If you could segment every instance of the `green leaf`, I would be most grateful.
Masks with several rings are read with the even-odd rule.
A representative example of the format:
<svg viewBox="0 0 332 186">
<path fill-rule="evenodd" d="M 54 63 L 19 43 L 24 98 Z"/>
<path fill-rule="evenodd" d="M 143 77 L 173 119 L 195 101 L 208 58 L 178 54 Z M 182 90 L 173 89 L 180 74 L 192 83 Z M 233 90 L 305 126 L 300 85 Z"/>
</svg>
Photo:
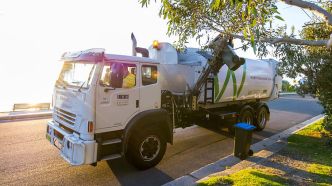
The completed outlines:
<svg viewBox="0 0 332 186">
<path fill-rule="evenodd" d="M 259 29 L 256 29 L 255 33 L 256 31 L 256 38 L 259 38 L 260 36 L 260 34 Z"/>
<path fill-rule="evenodd" d="M 246 32 L 247 28 L 246 27 L 243 31 L 244 38 L 247 39 L 248 38 L 247 31 Z"/>
<path fill-rule="evenodd" d="M 247 11 L 242 11 L 242 20 L 244 21 L 245 20 L 246 12 Z"/>
<path fill-rule="evenodd" d="M 231 4 L 231 6 L 234 6 L 236 4 L 236 0 L 230 0 Z"/>
<path fill-rule="evenodd" d="M 254 14 L 254 16 L 257 16 L 257 10 L 254 6 L 252 9 L 252 14 Z"/>
<path fill-rule="evenodd" d="M 218 9 L 220 7 L 221 1 L 222 0 L 214 0 L 212 3 L 212 9 Z"/>
<path fill-rule="evenodd" d="M 143 8 L 144 6 L 147 7 L 150 2 L 150 0 L 140 0 L 140 2 Z"/>
<path fill-rule="evenodd" d="M 280 14 L 277 8 L 278 7 L 274 7 L 270 9 L 273 13 Z"/>
<path fill-rule="evenodd" d="M 241 2 L 239 2 L 236 7 L 236 10 L 239 11 L 241 10 L 243 3 Z"/>
<path fill-rule="evenodd" d="M 282 18 L 283 17 L 277 16 L 274 17 L 282 21 L 286 21 Z"/>
<path fill-rule="evenodd" d="M 256 47 L 255 39 L 253 34 L 251 34 L 251 45 L 253 49 L 254 53 L 255 55 L 257 50 Z"/>
<path fill-rule="evenodd" d="M 267 10 L 263 7 L 261 10 L 263 13 L 264 14 L 268 14 Z"/>
<path fill-rule="evenodd" d="M 256 26 L 257 22 L 256 19 L 254 19 L 251 24 L 251 28 L 252 27 Z"/>
</svg>

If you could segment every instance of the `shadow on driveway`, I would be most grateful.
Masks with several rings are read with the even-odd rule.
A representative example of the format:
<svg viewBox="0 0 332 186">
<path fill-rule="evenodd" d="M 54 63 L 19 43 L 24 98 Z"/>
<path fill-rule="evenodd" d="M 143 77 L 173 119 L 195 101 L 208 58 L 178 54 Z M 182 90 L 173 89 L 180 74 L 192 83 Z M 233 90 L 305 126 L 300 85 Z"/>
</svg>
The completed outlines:
<svg viewBox="0 0 332 186">
<path fill-rule="evenodd" d="M 137 169 L 130 164 L 123 158 L 119 159 L 110 161 L 107 161 L 108 166 L 111 168 L 114 174 L 115 175 L 122 186 L 144 186 L 161 185 L 173 180 L 173 178 L 169 176 L 160 170 L 155 167 L 142 171 Z"/>
</svg>

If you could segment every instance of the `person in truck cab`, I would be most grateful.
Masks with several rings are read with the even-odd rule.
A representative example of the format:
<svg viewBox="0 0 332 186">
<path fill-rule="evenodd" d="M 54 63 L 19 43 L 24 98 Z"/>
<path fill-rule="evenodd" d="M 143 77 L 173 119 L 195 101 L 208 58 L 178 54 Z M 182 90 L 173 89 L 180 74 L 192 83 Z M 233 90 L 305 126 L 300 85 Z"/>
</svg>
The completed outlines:
<svg viewBox="0 0 332 186">
<path fill-rule="evenodd" d="M 110 76 L 111 74 L 110 69 L 110 68 L 108 68 L 107 67 L 106 72 L 103 79 L 103 84 L 109 86 L 110 84 L 110 79 L 111 81 Z"/>
<path fill-rule="evenodd" d="M 123 86 L 121 87 L 126 88 L 131 88 L 135 86 L 136 82 L 136 77 L 134 73 L 133 73 L 135 69 L 133 68 L 130 70 L 133 72 L 129 72 L 127 68 L 127 71 L 126 69 L 124 73 Z"/>
</svg>

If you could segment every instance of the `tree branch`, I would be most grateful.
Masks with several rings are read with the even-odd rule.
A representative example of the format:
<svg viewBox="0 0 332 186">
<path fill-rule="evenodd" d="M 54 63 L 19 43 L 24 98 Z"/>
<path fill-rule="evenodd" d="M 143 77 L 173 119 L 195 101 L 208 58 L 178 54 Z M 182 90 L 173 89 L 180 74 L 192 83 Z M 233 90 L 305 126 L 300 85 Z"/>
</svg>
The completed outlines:
<svg viewBox="0 0 332 186">
<path fill-rule="evenodd" d="M 331 47 L 332 45 L 332 35 L 331 33 L 330 40 L 307 40 L 291 38 L 287 37 L 279 38 L 262 38 L 256 41 L 262 42 L 266 42 L 272 44 L 283 43 L 287 43 L 299 45 L 316 46 L 324 46 Z M 222 30 L 217 28 L 211 24 L 207 23 L 212 29 L 222 34 L 230 35 L 234 37 L 235 38 L 243 40 L 250 41 L 250 39 L 246 39 L 244 36 L 235 34 L 230 34 L 226 33 Z"/>
<path fill-rule="evenodd" d="M 327 49 L 328 48 L 332 47 L 332 35 L 331 33 L 329 40 L 307 40 L 291 38 L 287 37 L 279 38 L 261 38 L 257 41 L 264 42 L 266 42 L 272 44 L 282 43 L 286 43 L 298 45 L 315 46 L 327 46 Z M 332 25 L 332 15 L 330 14 L 325 10 L 313 3 L 308 2 L 300 0 L 279 0 L 284 2 L 287 4 L 296 6 L 307 9 L 316 13 L 316 14 L 325 16 L 325 20 L 329 23 L 328 24 Z M 208 22 L 210 21 L 214 22 L 213 21 L 207 17 L 202 17 L 208 20 L 206 23 L 209 26 L 214 30 L 222 34 L 229 35 L 242 40 L 250 41 L 250 39 L 246 39 L 241 35 L 225 33 L 225 31 L 218 28 L 212 24 Z"/>
<path fill-rule="evenodd" d="M 301 0 L 278 0 L 285 3 L 287 3 L 285 4 L 296 6 L 302 8 L 307 9 L 314 13 L 318 16 L 322 18 L 330 25 L 332 25 L 332 15 L 324 9 L 321 7 L 313 3 Z"/>
<path fill-rule="evenodd" d="M 286 37 L 282 38 L 265 38 L 259 39 L 259 42 L 264 42 L 272 44 L 285 43 L 293 44 L 298 45 L 316 46 L 327 46 L 328 40 L 308 40 L 298 39 Z M 250 39 L 243 38 L 245 37 L 241 35 L 231 34 L 233 37 L 239 39 L 243 40 L 250 41 Z"/>
<path fill-rule="evenodd" d="M 332 33 L 331 33 L 329 41 L 328 40 L 327 45 L 328 49 L 330 47 L 332 47 Z"/>
</svg>

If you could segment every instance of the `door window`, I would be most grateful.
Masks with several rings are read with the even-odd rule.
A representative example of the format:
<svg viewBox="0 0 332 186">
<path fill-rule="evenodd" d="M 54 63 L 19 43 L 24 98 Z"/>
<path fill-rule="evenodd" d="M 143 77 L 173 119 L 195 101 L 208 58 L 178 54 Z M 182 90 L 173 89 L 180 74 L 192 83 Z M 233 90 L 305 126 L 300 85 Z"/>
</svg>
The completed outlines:
<svg viewBox="0 0 332 186">
<path fill-rule="evenodd" d="M 131 88 L 136 86 L 136 70 L 137 68 L 135 64 L 119 63 L 109 63 L 103 67 L 103 71 L 100 80 L 100 85 L 109 87 L 118 88 Z"/>
<path fill-rule="evenodd" d="M 142 68 L 142 84 L 143 86 L 157 83 L 158 75 L 157 66 L 149 65 L 143 65 Z"/>
</svg>

